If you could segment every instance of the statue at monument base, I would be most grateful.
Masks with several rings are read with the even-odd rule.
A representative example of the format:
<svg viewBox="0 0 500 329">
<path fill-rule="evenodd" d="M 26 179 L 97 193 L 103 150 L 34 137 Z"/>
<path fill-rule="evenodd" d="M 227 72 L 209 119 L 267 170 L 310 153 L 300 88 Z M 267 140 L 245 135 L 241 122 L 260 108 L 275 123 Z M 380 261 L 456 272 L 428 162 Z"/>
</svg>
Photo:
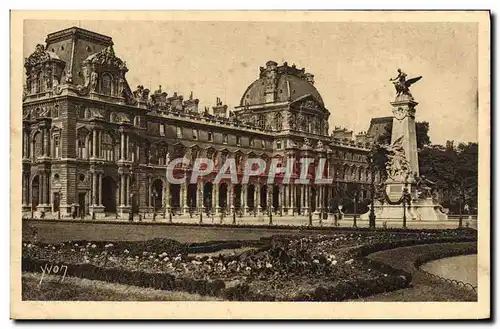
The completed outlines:
<svg viewBox="0 0 500 329">
<path fill-rule="evenodd" d="M 424 198 L 412 198 L 411 202 L 407 205 L 405 205 L 406 211 L 403 208 L 402 203 L 398 200 L 394 202 L 387 200 L 381 201 L 379 200 L 375 201 L 374 206 L 374 213 L 376 217 L 376 221 L 380 223 L 382 221 L 393 221 L 402 222 L 405 214 L 408 221 L 445 221 L 449 219 L 443 208 L 433 197 L 426 197 Z M 360 216 L 360 220 L 369 220 L 370 209 L 368 212 Z M 399 187 L 395 184 L 389 184 L 388 189 L 402 188 L 402 183 Z M 402 192 L 398 194 L 402 197 Z M 390 196 L 386 194 L 388 200 Z"/>
</svg>

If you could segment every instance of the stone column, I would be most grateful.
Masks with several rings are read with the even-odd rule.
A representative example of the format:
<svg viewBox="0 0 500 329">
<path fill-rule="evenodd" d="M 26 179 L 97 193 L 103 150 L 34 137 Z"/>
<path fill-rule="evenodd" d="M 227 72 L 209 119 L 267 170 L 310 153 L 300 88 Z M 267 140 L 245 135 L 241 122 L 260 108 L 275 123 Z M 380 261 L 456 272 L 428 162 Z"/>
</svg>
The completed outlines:
<svg viewBox="0 0 500 329">
<path fill-rule="evenodd" d="M 102 181 L 103 177 L 101 176 L 104 174 L 100 173 L 98 175 L 98 187 L 99 191 L 98 196 L 98 205 L 102 206 Z"/>
<path fill-rule="evenodd" d="M 121 134 L 120 143 L 120 160 L 125 160 L 125 134 L 122 130 Z M 148 204 L 149 206 L 149 203 Z"/>
<path fill-rule="evenodd" d="M 278 211 L 279 209 L 283 210 L 284 202 L 285 198 L 284 197 L 284 185 L 280 185 L 279 189 L 278 198 Z"/>
<path fill-rule="evenodd" d="M 323 187 L 322 185 L 318 185 L 318 197 L 317 210 L 321 217 L 321 213 L 323 208 Z"/>
<path fill-rule="evenodd" d="M 167 181 L 169 180 L 166 180 L 164 196 L 165 196 L 165 212 L 166 214 L 170 212 L 170 206 L 171 208 L 170 199 L 170 182 Z"/>
<path fill-rule="evenodd" d="M 213 184 L 212 187 L 212 203 L 213 211 L 216 213 L 214 214 L 219 214 L 220 210 L 219 201 L 219 185 L 217 184 Z"/>
<path fill-rule="evenodd" d="M 309 205 L 310 187 L 309 185 L 305 185 L 304 188 L 304 205 L 305 215 L 307 215 L 308 214 L 310 205 Z"/>
<path fill-rule="evenodd" d="M 262 210 L 261 199 L 261 186 L 258 184 L 256 184 L 256 197 L 255 201 L 257 206 L 257 210 L 258 214 L 261 214 Z"/>
<path fill-rule="evenodd" d="M 48 176 L 46 172 L 44 172 L 44 179 L 43 186 L 44 184 L 42 199 L 43 197 L 43 202 L 42 202 L 44 205 L 48 205 L 48 186 Z"/>
<path fill-rule="evenodd" d="M 181 183 L 180 204 L 182 214 L 186 214 L 188 209 L 187 202 L 187 195 L 186 191 L 187 187 L 186 186 L 186 182 Z"/>
<path fill-rule="evenodd" d="M 126 191 L 126 195 L 127 205 L 130 206 L 132 205 L 132 201 L 130 196 L 131 190 L 131 179 L 130 174 L 127 174 L 126 179 L 127 184 L 125 185 L 127 186 Z"/>
<path fill-rule="evenodd" d="M 120 198 L 121 206 L 125 206 L 126 205 L 125 192 L 126 183 L 125 182 L 125 174 L 121 174 L 120 179 L 121 180 L 120 185 Z"/>
<path fill-rule="evenodd" d="M 97 158 L 97 132 L 95 128 L 94 128 L 92 132 L 93 135 L 92 140 L 92 158 Z"/>
<path fill-rule="evenodd" d="M 247 196 L 248 190 L 248 184 L 243 184 L 242 187 L 242 196 L 241 205 L 243 214 L 246 215 L 248 211 L 248 194 Z"/>
<path fill-rule="evenodd" d="M 97 175 L 94 171 L 92 174 L 92 205 L 97 205 Z"/>
<path fill-rule="evenodd" d="M 202 208 L 204 204 L 203 188 L 203 184 L 200 180 L 197 184 L 196 199 L 195 199 L 196 201 L 194 206 L 197 208 Z"/>
<path fill-rule="evenodd" d="M 103 158 L 104 157 L 102 153 L 102 132 L 100 129 L 98 132 L 98 143 L 97 148 L 98 156 L 96 157 L 101 158 Z"/>
<path fill-rule="evenodd" d="M 153 187 L 151 182 L 151 178 L 152 177 L 148 176 L 148 180 L 147 184 L 148 188 L 147 202 L 147 206 L 148 208 L 152 207 L 152 201 L 151 201 L 153 197 Z"/>
<path fill-rule="evenodd" d="M 44 152 L 45 153 L 43 153 L 45 157 L 49 157 L 50 155 L 50 145 L 49 147 L 50 132 L 49 128 L 46 128 L 42 130 L 44 131 L 43 138 L 44 138 L 43 141 L 44 147 L 43 145 Z"/>
<path fill-rule="evenodd" d="M 295 216 L 295 205 L 296 185 L 292 184 L 290 187 L 290 207 L 292 211 L 292 215 Z"/>
<path fill-rule="evenodd" d="M 269 184 L 267 186 L 267 196 L 266 196 L 268 212 L 270 211 L 272 212 L 274 211 L 273 200 L 274 193 L 273 189 L 273 185 Z"/>
<path fill-rule="evenodd" d="M 39 175 L 39 197 L 38 195 L 39 201 L 39 205 L 43 205 L 44 201 L 43 197 L 44 185 L 44 176 L 43 172 L 40 172 Z"/>
<path fill-rule="evenodd" d="M 254 188 L 253 193 L 254 193 L 253 200 L 253 204 L 254 212 L 257 212 L 258 209 L 257 208 L 258 203 L 257 198 L 257 190 L 258 190 L 257 188 L 258 186 L 254 184 Z"/>
<path fill-rule="evenodd" d="M 128 134 L 125 134 L 125 147 L 124 158 L 125 160 L 129 160 L 129 138 Z"/>
<path fill-rule="evenodd" d="M 27 180 L 27 175 L 24 173 L 23 172 L 22 179 L 22 204 L 24 208 L 27 204 L 28 196 L 27 198 L 27 193 L 28 189 L 27 182 L 29 178 Z"/>
<path fill-rule="evenodd" d="M 234 205 L 233 201 L 234 193 L 234 186 L 231 181 L 228 184 L 228 194 L 227 199 L 228 211 L 234 212 Z"/>
</svg>

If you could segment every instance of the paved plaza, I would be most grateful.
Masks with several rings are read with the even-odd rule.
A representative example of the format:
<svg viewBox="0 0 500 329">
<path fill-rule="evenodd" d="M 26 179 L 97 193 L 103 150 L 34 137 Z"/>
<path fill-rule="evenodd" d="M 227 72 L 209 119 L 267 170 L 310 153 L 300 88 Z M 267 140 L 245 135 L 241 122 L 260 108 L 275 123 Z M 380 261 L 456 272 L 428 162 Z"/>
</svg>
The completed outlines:
<svg viewBox="0 0 500 329">
<path fill-rule="evenodd" d="M 310 223 L 309 216 L 297 216 L 273 214 L 271 224 L 271 219 L 268 215 L 244 216 L 223 216 L 219 215 L 209 216 L 203 214 L 201 221 L 204 224 L 227 225 L 257 225 L 290 226 L 294 227 L 309 226 Z M 196 224 L 200 223 L 200 217 L 198 214 L 188 215 L 173 215 L 171 220 L 160 213 L 153 219 L 152 214 L 142 215 L 134 214 L 133 222 L 150 223 L 157 223 L 174 224 L 179 223 Z M 459 224 L 458 217 L 444 221 L 425 221 L 407 220 L 407 228 L 433 229 L 446 229 L 457 228 Z M 320 214 L 312 214 L 312 226 L 319 227 L 354 227 L 354 216 L 345 216 L 336 223 L 333 215 L 328 215 L 328 219 L 320 220 Z M 130 219 L 118 218 L 115 216 L 109 216 L 97 219 L 92 219 L 89 215 L 83 219 L 79 218 L 73 219 L 77 222 L 81 221 L 90 222 L 130 222 Z M 376 226 L 380 228 L 384 227 L 391 228 L 401 228 L 403 224 L 402 219 L 401 221 L 377 219 Z M 463 227 L 477 228 L 477 220 L 472 217 L 463 217 Z M 365 228 L 369 227 L 369 221 L 356 218 L 356 226 L 360 228 Z M 66 216 L 61 218 L 51 216 L 45 219 L 50 219 L 73 220 L 72 218 Z"/>
</svg>

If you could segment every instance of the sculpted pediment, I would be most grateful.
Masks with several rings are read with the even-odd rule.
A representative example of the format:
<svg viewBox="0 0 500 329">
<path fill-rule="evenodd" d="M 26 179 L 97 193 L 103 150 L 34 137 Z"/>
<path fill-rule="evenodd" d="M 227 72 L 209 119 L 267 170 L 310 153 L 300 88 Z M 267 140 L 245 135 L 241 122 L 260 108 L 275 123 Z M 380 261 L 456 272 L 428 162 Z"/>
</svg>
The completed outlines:
<svg viewBox="0 0 500 329">
<path fill-rule="evenodd" d="M 322 104 L 313 97 L 315 96 L 310 95 L 306 95 L 296 100 L 291 104 L 292 106 L 301 110 L 316 111 L 323 111 L 325 110 Z"/>
</svg>

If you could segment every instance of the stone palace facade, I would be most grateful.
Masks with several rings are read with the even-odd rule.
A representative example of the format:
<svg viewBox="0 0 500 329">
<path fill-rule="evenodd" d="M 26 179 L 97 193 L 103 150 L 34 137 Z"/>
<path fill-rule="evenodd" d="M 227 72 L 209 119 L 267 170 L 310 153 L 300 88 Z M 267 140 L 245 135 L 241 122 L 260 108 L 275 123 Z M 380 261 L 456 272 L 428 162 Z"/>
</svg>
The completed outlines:
<svg viewBox="0 0 500 329">
<path fill-rule="evenodd" d="M 230 111 L 218 97 L 212 109 L 198 109 L 199 101 L 191 95 L 186 98 L 176 93 L 168 94 L 160 88 L 152 93 L 142 85 L 132 90 L 126 80 L 127 66 L 114 52 L 112 38 L 75 27 L 49 34 L 45 45 L 39 45 L 25 61 L 26 79 L 23 97 L 23 147 L 22 194 L 23 212 L 28 213 L 68 216 L 73 205 L 80 215 L 107 216 L 122 216 L 131 210 L 145 214 L 156 212 L 171 212 L 176 215 L 193 211 L 237 211 L 244 214 L 271 210 L 290 215 L 300 215 L 325 210 L 334 198 L 344 196 L 353 184 L 361 191 L 361 198 L 366 197 L 370 181 L 370 172 L 366 160 L 369 144 L 368 134 L 352 137 L 352 132 L 336 127 L 330 134 L 328 124 L 329 112 L 314 84 L 314 75 L 287 63 L 280 65 L 270 60 L 258 72 L 258 78 L 244 92 L 239 106 Z M 233 184 L 227 180 L 213 185 L 214 175 L 204 176 L 196 183 L 170 184 L 166 179 L 166 162 L 177 157 L 207 157 L 220 164 L 228 157 L 233 157 L 238 165 L 251 156 L 267 160 L 305 157 L 326 158 L 326 175 L 335 179 L 330 185 L 268 184 L 265 176 L 250 177 L 248 184 Z"/>
</svg>

